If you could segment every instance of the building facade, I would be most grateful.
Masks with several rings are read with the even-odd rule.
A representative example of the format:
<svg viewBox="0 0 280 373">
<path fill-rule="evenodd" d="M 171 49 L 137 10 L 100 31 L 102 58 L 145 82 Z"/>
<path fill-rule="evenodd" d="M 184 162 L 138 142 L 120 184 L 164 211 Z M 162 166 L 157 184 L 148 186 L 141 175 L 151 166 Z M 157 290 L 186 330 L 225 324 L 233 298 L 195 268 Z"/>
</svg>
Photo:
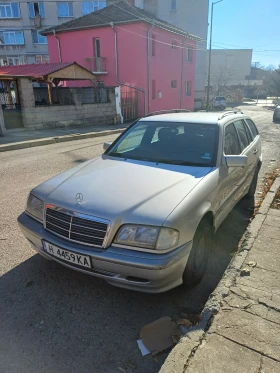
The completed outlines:
<svg viewBox="0 0 280 373">
<path fill-rule="evenodd" d="M 53 27 L 75 18 L 105 7 L 107 1 L 87 1 L 43 0 L 38 2 L 34 2 L 25 0 L 17 0 L 7 1 L 0 0 L 0 65 L 15 65 L 29 63 L 43 63 L 49 61 L 47 38 L 39 34 L 43 29 Z"/>
<path fill-rule="evenodd" d="M 0 65 L 13 65 L 27 63 L 43 63 L 49 61 L 47 39 L 39 34 L 43 29 L 53 27 L 75 18 L 103 8 L 111 3 L 116 3 L 120 0 L 94 1 L 87 1 L 43 0 L 39 2 L 33 2 L 25 0 L 13 0 L 10 2 L 0 0 Z M 196 59 L 195 94 L 195 100 L 203 100 L 204 94 L 206 75 L 206 43 L 208 27 L 208 0 L 126 0 L 131 4 L 143 9 L 155 17 L 166 21 L 182 29 L 200 37 L 202 40 L 197 44 Z"/>
<path fill-rule="evenodd" d="M 143 9 L 158 18 L 166 21 L 180 28 L 200 37 L 202 40 L 197 44 L 196 59 L 195 91 L 195 99 L 197 102 L 197 108 L 200 104 L 200 101 L 204 99 L 205 91 L 205 84 L 207 72 L 206 55 L 207 43 L 206 43 L 208 31 L 208 20 L 209 0 L 129 0 L 130 3 Z"/>
<path fill-rule="evenodd" d="M 211 71 L 214 72 L 217 70 L 222 70 L 226 71 L 231 75 L 231 79 L 236 83 L 249 79 L 251 73 L 252 57 L 253 49 L 212 49 L 211 60 Z M 207 62 L 208 64 L 209 51 L 207 53 Z"/>
<path fill-rule="evenodd" d="M 50 58 L 51 62 L 58 62 L 75 61 L 84 66 L 99 76 L 100 84 L 107 86 L 121 85 L 122 91 L 122 106 L 126 119 L 130 119 L 156 111 L 170 109 L 193 109 L 196 53 L 196 42 L 198 38 L 184 31 L 152 18 L 146 13 L 128 5 L 124 1 L 118 3 L 118 8 L 112 5 L 69 23 L 56 27 L 55 36 L 50 28 L 44 32 L 48 39 Z M 128 110 L 135 110 L 130 115 Z"/>
</svg>

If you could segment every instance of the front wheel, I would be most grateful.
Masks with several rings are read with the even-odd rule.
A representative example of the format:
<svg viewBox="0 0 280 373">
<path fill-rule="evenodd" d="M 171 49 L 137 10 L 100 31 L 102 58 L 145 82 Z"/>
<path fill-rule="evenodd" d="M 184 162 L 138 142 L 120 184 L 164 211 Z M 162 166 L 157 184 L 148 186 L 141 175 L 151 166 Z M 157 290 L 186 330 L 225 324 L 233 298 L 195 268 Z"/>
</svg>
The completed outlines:
<svg viewBox="0 0 280 373">
<path fill-rule="evenodd" d="M 203 276 L 206 270 L 208 262 L 209 255 L 213 245 L 213 240 L 212 227 L 210 223 L 205 219 L 199 225 L 194 236 L 192 249 L 190 254 L 188 260 L 185 270 L 183 274 L 183 285 L 189 288 L 194 286 L 199 283 Z"/>
</svg>

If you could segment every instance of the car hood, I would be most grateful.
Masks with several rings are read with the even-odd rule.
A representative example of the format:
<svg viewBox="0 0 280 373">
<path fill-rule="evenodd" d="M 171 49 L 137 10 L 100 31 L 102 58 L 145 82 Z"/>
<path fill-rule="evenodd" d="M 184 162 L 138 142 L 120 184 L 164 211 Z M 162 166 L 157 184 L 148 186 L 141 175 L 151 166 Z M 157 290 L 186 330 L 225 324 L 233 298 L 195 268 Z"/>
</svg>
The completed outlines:
<svg viewBox="0 0 280 373">
<path fill-rule="evenodd" d="M 104 155 L 59 175 L 42 184 L 33 191 L 46 202 L 60 207 L 106 219 L 121 224 L 126 222 L 146 224 L 161 225 L 165 219 L 191 190 L 211 171 L 211 167 L 196 167 L 160 164 L 141 161 L 117 159 Z M 79 205 L 76 201 L 77 193 L 82 193 L 82 200 Z"/>
</svg>

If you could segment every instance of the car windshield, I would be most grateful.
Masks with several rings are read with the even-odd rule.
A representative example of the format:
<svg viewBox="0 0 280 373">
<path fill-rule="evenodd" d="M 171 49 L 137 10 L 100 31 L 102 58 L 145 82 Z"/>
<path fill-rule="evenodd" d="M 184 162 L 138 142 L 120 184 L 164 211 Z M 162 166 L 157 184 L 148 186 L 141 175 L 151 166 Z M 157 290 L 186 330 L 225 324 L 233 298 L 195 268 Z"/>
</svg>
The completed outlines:
<svg viewBox="0 0 280 373">
<path fill-rule="evenodd" d="M 163 122 L 154 122 L 140 121 L 135 124 L 118 139 L 112 145 L 107 151 L 106 154 L 113 157 L 118 157 L 122 158 L 169 164 L 197 166 L 215 166 L 216 162 L 218 131 L 218 126 L 210 124 L 183 123 Z"/>
<path fill-rule="evenodd" d="M 225 97 L 221 96 L 215 98 L 217 99 L 215 100 L 219 101 L 226 100 Z"/>
</svg>

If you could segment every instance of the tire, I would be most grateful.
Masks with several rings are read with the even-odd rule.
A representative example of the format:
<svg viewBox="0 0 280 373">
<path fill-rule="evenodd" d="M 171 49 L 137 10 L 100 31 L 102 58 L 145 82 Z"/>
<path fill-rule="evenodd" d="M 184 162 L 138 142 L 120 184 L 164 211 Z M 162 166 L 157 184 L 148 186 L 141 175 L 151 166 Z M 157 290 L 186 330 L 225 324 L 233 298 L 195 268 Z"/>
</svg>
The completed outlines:
<svg viewBox="0 0 280 373">
<path fill-rule="evenodd" d="M 276 122 L 276 116 L 273 116 L 273 122 Z"/>
<path fill-rule="evenodd" d="M 185 287 L 189 288 L 193 287 L 200 282 L 206 270 L 210 253 L 212 249 L 213 245 L 213 236 L 212 225 L 204 218 L 199 225 L 194 236 L 193 242 L 193 246 L 190 254 L 188 260 L 185 270 L 183 274 L 183 283 Z"/>
<path fill-rule="evenodd" d="M 245 197 L 247 198 L 245 199 L 252 199 L 254 198 L 257 186 L 259 170 L 260 170 L 260 166 L 258 165 L 256 170 L 252 181 L 248 192 Z"/>
</svg>

